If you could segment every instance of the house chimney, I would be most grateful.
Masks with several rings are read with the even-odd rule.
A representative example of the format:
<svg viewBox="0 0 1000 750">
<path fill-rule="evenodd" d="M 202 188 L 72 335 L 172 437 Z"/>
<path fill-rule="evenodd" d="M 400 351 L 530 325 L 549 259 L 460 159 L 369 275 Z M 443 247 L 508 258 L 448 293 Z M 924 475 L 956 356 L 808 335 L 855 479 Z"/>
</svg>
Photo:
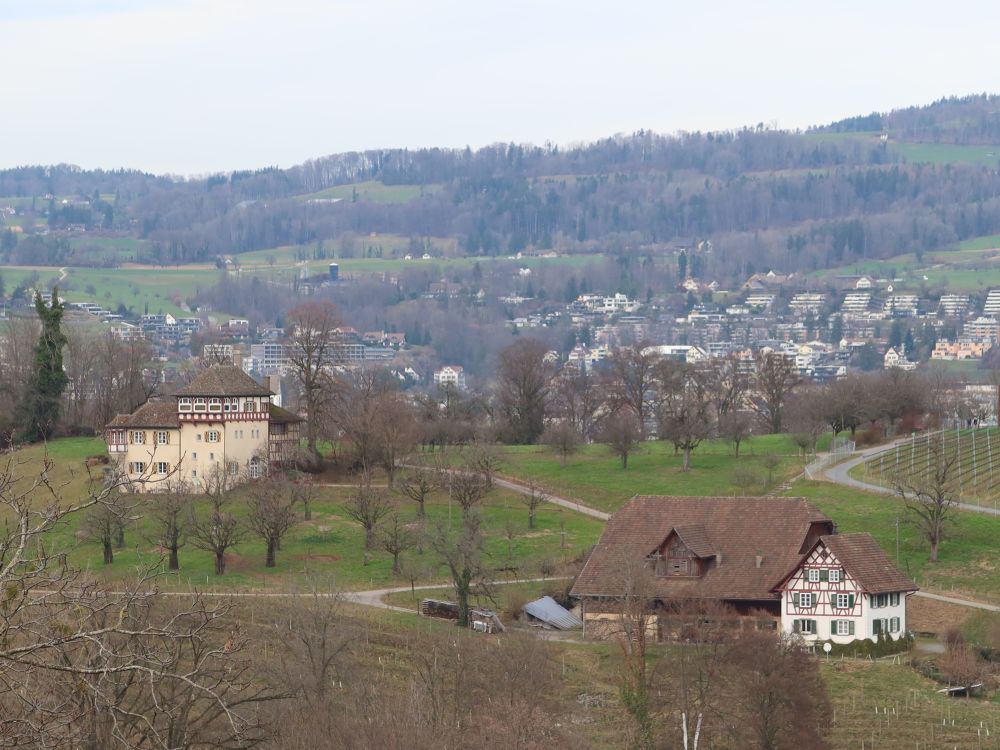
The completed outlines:
<svg viewBox="0 0 1000 750">
<path fill-rule="evenodd" d="M 761 567 L 763 561 L 763 557 L 761 554 L 757 554 L 756 557 L 756 567 L 759 568 Z"/>
</svg>

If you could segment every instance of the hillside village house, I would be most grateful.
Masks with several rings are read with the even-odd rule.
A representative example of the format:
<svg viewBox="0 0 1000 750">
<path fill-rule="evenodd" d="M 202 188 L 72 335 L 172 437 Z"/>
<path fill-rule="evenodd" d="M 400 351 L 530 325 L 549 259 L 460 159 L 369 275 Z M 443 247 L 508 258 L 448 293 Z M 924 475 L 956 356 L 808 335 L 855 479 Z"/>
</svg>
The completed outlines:
<svg viewBox="0 0 1000 750">
<path fill-rule="evenodd" d="M 597 638 L 614 632 L 620 616 L 620 601 L 629 584 L 623 577 L 633 561 L 641 561 L 652 577 L 649 591 L 652 627 L 658 639 L 671 638 L 671 618 L 659 616 L 674 603 L 726 604 L 731 610 L 733 627 L 767 627 L 811 641 L 848 642 L 861 639 L 900 638 L 906 631 L 906 600 L 918 588 L 897 569 L 868 533 L 838 534 L 831 519 L 802 498 L 769 497 L 688 497 L 636 496 L 612 517 L 572 588 L 571 595 L 580 599 L 585 634 Z"/>
<path fill-rule="evenodd" d="M 461 390 L 466 390 L 466 377 L 462 366 L 445 366 L 433 373 L 433 382 L 437 385 L 443 387 L 452 387 Z"/>
<path fill-rule="evenodd" d="M 222 471 L 232 483 L 263 476 L 270 466 L 280 465 L 294 460 L 299 442 L 299 417 L 272 404 L 272 393 L 235 366 L 219 365 L 205 370 L 169 399 L 148 402 L 131 414 L 117 416 L 105 430 L 109 453 L 116 460 L 135 491 L 154 491 L 182 481 L 196 488 L 203 487 L 208 479 Z"/>
</svg>

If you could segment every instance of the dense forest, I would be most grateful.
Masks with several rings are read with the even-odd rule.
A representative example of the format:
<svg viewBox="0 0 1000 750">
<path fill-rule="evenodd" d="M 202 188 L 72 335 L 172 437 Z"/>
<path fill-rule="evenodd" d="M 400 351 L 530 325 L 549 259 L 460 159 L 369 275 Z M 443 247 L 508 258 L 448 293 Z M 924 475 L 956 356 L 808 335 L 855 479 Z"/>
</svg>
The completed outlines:
<svg viewBox="0 0 1000 750">
<path fill-rule="evenodd" d="M 454 237 L 465 255 L 498 256 L 529 249 L 622 254 L 660 253 L 696 237 L 711 238 L 715 251 L 702 268 L 703 276 L 727 280 L 767 267 L 788 272 L 830 267 L 858 260 L 941 248 L 964 238 L 1000 231 L 1000 173 L 995 165 L 908 163 L 900 142 L 970 144 L 1000 142 L 1000 115 L 993 110 L 998 97 L 985 95 L 939 101 L 929 106 L 853 118 L 805 132 L 773 131 L 760 126 L 731 132 L 664 135 L 639 132 L 570 148 L 501 144 L 478 149 L 383 150 L 331 155 L 287 169 L 271 168 L 189 180 L 125 170 L 84 170 L 65 165 L 0 171 L 0 196 L 23 198 L 21 210 L 43 217 L 52 231 L 72 227 L 150 240 L 142 259 L 166 264 L 215 259 L 218 255 L 332 240 L 350 233 L 391 233 L 414 237 Z M 72 247 L 55 233 L 2 233 L 0 260 L 18 264 L 64 264 L 74 261 Z M 393 203 L 374 202 L 357 193 L 341 201 L 308 200 L 321 190 L 370 181 L 421 187 L 412 199 Z M 80 201 L 56 203 L 51 196 L 80 196 Z"/>
</svg>

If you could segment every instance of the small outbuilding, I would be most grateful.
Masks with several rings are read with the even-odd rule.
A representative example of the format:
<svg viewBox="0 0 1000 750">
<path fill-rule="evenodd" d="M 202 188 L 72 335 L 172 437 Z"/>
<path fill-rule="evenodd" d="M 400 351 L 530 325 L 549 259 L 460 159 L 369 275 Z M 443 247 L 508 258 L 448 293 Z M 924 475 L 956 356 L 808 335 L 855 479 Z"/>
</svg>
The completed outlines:
<svg viewBox="0 0 1000 750">
<path fill-rule="evenodd" d="M 545 596 L 524 605 L 523 610 L 530 618 L 551 627 L 562 630 L 574 629 L 583 625 L 582 620 L 560 605 L 551 596 Z"/>
</svg>

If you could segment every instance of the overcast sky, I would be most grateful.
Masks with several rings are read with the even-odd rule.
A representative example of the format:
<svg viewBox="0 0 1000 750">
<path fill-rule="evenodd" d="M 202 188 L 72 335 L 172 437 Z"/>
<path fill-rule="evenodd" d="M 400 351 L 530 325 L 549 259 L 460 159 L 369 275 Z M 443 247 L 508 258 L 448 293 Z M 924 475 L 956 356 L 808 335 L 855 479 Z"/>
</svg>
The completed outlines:
<svg viewBox="0 0 1000 750">
<path fill-rule="evenodd" d="M 131 167 L 180 174 L 291 164 L 334 152 L 390 146 L 477 146 L 499 141 L 566 144 L 644 128 L 662 132 L 729 128 L 763 121 L 791 128 L 973 92 L 1000 92 L 1000 2 L 905 0 L 785 0 L 609 2 L 397 0 L 0 0 L 0 167 L 67 162 L 86 167 Z"/>
</svg>

